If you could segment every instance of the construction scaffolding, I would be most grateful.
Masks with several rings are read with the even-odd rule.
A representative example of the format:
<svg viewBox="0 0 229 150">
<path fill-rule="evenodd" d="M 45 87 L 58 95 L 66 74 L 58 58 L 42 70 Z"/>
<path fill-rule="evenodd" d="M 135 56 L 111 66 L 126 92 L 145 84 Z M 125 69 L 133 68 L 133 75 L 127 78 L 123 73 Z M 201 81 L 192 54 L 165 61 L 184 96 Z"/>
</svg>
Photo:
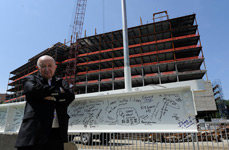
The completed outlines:
<svg viewBox="0 0 229 150">
<path fill-rule="evenodd" d="M 132 82 L 132 87 L 136 87 L 174 82 L 180 82 L 189 80 L 202 79 L 206 73 L 206 68 L 204 64 L 204 58 L 195 14 L 169 19 L 167 12 L 165 11 L 153 15 L 154 22 L 134 27 L 128 28 L 129 42 L 129 52 Z M 92 36 L 81 38 L 77 40 L 77 53 L 76 57 L 77 61 L 75 65 L 75 94 L 81 94 L 111 90 L 124 89 L 124 64 L 122 30 L 116 30 L 118 31 L 109 32 Z M 24 65 L 11 72 L 7 91 L 11 93 L 7 95 L 7 102 L 11 102 L 24 100 L 24 96 L 21 94 L 22 90 L 22 78 L 28 75 L 37 73 L 36 65 L 36 61 L 41 55 L 48 54 L 55 58 L 58 65 L 56 73 L 57 77 L 66 78 L 66 67 L 68 62 L 73 60 L 67 56 L 69 56 L 70 47 L 60 43 L 57 43 L 52 47 L 33 57 Z M 165 14 L 162 21 L 154 21 L 157 19 L 157 15 L 160 15 Z"/>
</svg>

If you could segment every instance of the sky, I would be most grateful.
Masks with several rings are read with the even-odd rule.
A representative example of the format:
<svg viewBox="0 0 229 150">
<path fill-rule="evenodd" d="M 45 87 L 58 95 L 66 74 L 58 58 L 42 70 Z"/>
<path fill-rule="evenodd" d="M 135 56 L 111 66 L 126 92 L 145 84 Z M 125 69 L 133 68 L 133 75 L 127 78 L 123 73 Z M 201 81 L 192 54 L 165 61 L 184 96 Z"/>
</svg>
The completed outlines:
<svg viewBox="0 0 229 150">
<path fill-rule="evenodd" d="M 58 42 L 64 42 L 65 38 L 68 42 L 72 30 L 71 25 L 73 21 L 77 0 L 0 0 L 0 93 L 5 93 L 6 91 L 10 72 L 27 63 L 29 59 Z M 164 11 L 166 10 L 169 14 L 169 18 L 174 18 L 192 14 L 195 13 L 199 30 L 201 43 L 203 50 L 207 71 L 207 76 L 209 80 L 213 82 L 216 80 L 221 82 L 224 98 L 225 99 L 229 99 L 229 81 L 228 76 L 229 70 L 228 63 L 229 49 L 227 46 L 229 31 L 229 14 L 228 12 L 229 0 L 126 0 L 127 10 L 127 26 L 132 27 L 140 25 L 140 16 L 142 19 L 143 24 L 152 23 L 153 13 Z M 87 0 L 86 12 L 84 22 L 83 30 L 86 30 L 87 36 L 94 35 L 96 27 L 97 34 L 118 30 L 122 29 L 121 0 Z M 206 81 L 206 76 L 204 78 Z"/>
</svg>

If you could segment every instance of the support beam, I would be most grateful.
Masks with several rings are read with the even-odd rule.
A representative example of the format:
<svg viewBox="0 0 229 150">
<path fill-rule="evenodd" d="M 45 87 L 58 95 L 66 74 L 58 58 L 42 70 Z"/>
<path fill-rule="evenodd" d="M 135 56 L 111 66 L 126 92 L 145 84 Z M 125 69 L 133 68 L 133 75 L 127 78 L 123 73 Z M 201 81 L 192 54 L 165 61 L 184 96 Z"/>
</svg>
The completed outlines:
<svg viewBox="0 0 229 150">
<path fill-rule="evenodd" d="M 127 92 L 131 91 L 132 87 L 131 78 L 131 72 L 129 58 L 128 37 L 127 23 L 126 10 L 126 2 L 125 0 L 121 0 L 122 4 L 122 15 L 123 31 L 123 39 L 124 55 L 124 68 L 125 84 L 125 89 Z"/>
</svg>

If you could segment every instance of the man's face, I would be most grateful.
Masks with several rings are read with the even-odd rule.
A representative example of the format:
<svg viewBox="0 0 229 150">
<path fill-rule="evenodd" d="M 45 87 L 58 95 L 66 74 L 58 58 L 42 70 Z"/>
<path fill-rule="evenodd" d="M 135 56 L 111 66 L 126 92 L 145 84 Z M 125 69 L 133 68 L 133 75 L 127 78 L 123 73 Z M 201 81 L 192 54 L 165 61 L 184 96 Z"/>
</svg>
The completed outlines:
<svg viewBox="0 0 229 150">
<path fill-rule="evenodd" d="M 49 79 L 53 77 L 57 67 L 53 59 L 48 57 L 45 57 L 41 59 L 39 64 L 38 68 L 41 74 L 41 76 L 47 79 Z"/>
</svg>

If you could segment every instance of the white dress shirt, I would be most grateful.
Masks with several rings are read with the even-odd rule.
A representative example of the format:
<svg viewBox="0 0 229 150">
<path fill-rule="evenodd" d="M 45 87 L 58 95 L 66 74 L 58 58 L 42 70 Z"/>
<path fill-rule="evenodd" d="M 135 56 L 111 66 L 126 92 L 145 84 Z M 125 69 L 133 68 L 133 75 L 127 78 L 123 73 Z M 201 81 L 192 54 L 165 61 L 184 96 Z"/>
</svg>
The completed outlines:
<svg viewBox="0 0 229 150">
<path fill-rule="evenodd" d="M 59 124 L 57 115 L 56 110 L 55 108 L 54 111 L 54 116 L 52 126 L 52 128 L 59 128 Z M 51 85 L 51 79 L 49 79 L 48 82 L 49 85 Z"/>
</svg>

